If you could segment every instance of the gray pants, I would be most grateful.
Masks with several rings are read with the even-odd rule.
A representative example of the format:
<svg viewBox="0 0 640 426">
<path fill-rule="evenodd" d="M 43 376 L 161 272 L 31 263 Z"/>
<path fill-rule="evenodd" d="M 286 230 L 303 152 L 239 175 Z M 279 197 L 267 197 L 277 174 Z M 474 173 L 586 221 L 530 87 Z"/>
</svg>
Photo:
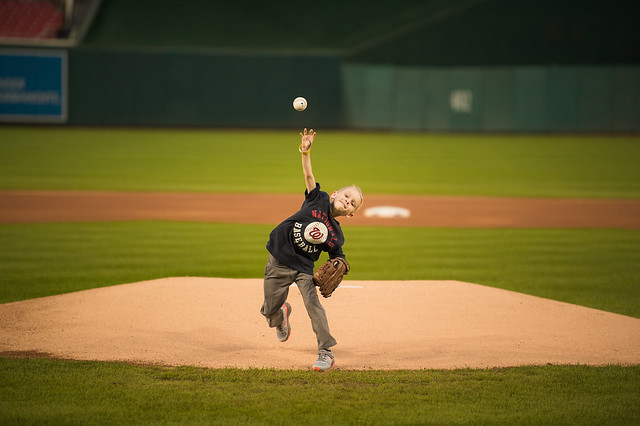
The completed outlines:
<svg viewBox="0 0 640 426">
<path fill-rule="evenodd" d="M 270 254 L 265 268 L 264 287 L 264 303 L 261 309 L 261 314 L 265 316 L 270 327 L 275 327 L 283 321 L 281 307 L 287 299 L 290 285 L 296 283 L 301 294 L 306 309 L 312 324 L 312 328 L 316 335 L 319 349 L 332 347 L 337 344 L 336 340 L 331 336 L 325 310 L 321 304 L 311 275 L 299 272 L 281 263 Z"/>
</svg>

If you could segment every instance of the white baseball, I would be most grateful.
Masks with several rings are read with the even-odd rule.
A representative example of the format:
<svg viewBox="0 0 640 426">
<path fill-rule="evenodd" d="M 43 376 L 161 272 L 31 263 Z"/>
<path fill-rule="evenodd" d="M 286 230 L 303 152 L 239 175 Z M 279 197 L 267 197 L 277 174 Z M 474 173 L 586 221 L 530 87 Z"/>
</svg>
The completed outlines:
<svg viewBox="0 0 640 426">
<path fill-rule="evenodd" d="M 305 229 L 304 233 L 304 237 L 306 241 L 312 244 L 320 244 L 324 243 L 327 239 L 328 235 L 328 230 L 326 226 L 321 222 L 316 221 L 309 224 Z"/>
<path fill-rule="evenodd" d="M 296 97 L 293 102 L 293 106 L 297 111 L 301 111 L 305 110 L 307 106 L 307 102 L 305 98 L 303 97 Z"/>
</svg>

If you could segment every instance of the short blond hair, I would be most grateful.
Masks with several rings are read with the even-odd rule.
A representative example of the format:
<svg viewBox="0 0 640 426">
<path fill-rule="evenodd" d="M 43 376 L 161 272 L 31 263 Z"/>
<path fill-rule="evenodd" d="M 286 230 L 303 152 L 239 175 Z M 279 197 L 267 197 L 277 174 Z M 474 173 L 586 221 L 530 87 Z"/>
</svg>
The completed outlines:
<svg viewBox="0 0 640 426">
<path fill-rule="evenodd" d="M 355 189 L 359 194 L 361 198 L 361 202 L 355 207 L 354 212 L 355 214 L 361 208 L 364 203 L 364 197 L 361 188 L 356 185 L 349 185 L 339 189 L 338 192 L 340 192 L 347 189 Z"/>
</svg>

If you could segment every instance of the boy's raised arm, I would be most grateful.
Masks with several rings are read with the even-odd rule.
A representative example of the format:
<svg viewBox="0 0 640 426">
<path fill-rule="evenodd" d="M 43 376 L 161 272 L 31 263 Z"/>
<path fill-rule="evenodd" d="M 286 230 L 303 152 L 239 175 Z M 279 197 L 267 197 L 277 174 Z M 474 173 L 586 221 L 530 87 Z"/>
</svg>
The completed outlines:
<svg viewBox="0 0 640 426">
<path fill-rule="evenodd" d="M 307 132 L 306 127 L 303 132 L 304 133 L 300 133 L 301 137 L 301 144 L 299 149 L 302 154 L 302 165 L 305 182 L 308 193 L 309 193 L 316 188 L 316 182 L 312 170 L 311 162 L 310 157 L 310 150 L 313 143 L 316 132 L 311 129 Z"/>
</svg>

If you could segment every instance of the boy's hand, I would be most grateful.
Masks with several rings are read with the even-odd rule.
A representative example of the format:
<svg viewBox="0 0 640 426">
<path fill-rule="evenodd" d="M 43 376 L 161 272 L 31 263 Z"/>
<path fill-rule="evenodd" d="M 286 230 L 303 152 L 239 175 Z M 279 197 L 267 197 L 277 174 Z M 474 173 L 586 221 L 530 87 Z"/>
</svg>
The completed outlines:
<svg viewBox="0 0 640 426">
<path fill-rule="evenodd" d="M 309 151 L 313 143 L 316 132 L 311 129 L 308 132 L 306 128 L 305 128 L 303 132 L 304 133 L 300 133 L 301 137 L 301 150 L 305 152 Z"/>
</svg>

